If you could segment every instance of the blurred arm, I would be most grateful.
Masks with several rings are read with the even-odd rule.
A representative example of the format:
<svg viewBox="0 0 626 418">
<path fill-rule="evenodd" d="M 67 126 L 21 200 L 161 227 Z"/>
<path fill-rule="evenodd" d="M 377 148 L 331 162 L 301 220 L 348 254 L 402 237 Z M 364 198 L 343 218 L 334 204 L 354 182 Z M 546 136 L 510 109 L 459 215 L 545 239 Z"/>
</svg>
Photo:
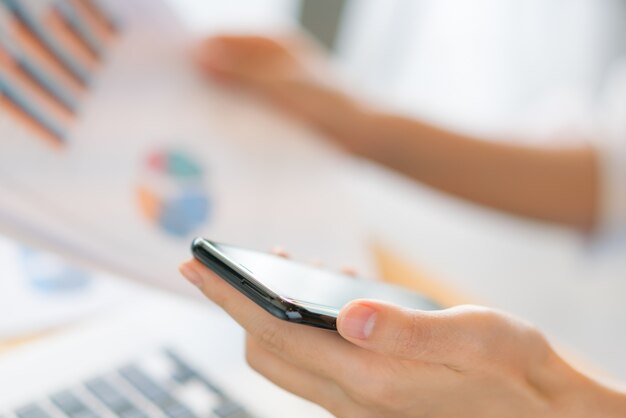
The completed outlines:
<svg viewBox="0 0 626 418">
<path fill-rule="evenodd" d="M 491 142 L 440 129 L 408 118 L 389 114 L 358 110 L 354 112 L 353 122 L 329 125 L 326 130 L 354 153 L 375 161 L 430 186 L 477 203 L 521 215 L 555 222 L 582 229 L 589 229 L 596 223 L 599 203 L 599 181 L 596 152 L 586 145 L 558 148 L 550 148 Z"/>
<path fill-rule="evenodd" d="M 471 201 L 524 216 L 547 220 L 587 230 L 596 224 L 599 211 L 599 178 L 595 151 L 584 146 L 557 149 L 497 143 L 443 130 L 419 121 L 371 109 L 332 83 L 332 71 L 322 71 L 326 62 L 323 54 L 315 53 L 309 42 L 295 39 L 282 40 L 258 36 L 222 36 L 209 39 L 202 47 L 198 62 L 216 81 L 244 86 L 266 98 L 290 114 L 323 131 L 350 151 L 385 165 L 425 184 Z"/>
</svg>

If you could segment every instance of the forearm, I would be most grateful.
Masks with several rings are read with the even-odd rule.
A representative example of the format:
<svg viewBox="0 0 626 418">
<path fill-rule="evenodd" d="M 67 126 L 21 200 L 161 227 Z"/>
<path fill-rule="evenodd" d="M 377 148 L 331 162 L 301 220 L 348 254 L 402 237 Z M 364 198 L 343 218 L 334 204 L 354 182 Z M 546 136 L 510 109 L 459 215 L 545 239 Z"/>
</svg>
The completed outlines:
<svg viewBox="0 0 626 418">
<path fill-rule="evenodd" d="M 215 79 L 247 87 L 273 102 L 295 116 L 323 131 L 354 152 L 384 164 L 421 182 L 463 198 L 506 211 L 584 228 L 592 226 L 596 217 L 598 196 L 598 176 L 594 151 L 583 147 L 564 149 L 548 149 L 499 144 L 457 134 L 406 118 L 365 110 L 359 100 L 336 85 L 329 74 L 317 67 L 315 58 L 307 45 L 290 42 L 286 44 L 268 38 L 221 36 L 210 41 L 200 63 Z"/>
<path fill-rule="evenodd" d="M 599 184 L 595 151 L 585 145 L 559 148 L 536 147 L 493 142 L 470 137 L 437 128 L 408 118 L 373 112 L 359 110 L 354 112 L 353 122 L 335 126 L 333 134 L 345 145 L 355 153 L 378 162 L 428 185 L 474 202 L 521 215 L 560 223 L 588 230 L 595 223 L 598 204 Z"/>
<path fill-rule="evenodd" d="M 540 370 L 527 376 L 529 383 L 534 386 L 538 394 L 552 405 L 550 409 L 552 412 L 551 416 L 578 418 L 594 416 L 600 416 L 608 418 L 626 416 L 626 392 L 621 388 L 617 388 L 602 384 L 576 370 L 553 351 L 544 365 Z"/>
</svg>

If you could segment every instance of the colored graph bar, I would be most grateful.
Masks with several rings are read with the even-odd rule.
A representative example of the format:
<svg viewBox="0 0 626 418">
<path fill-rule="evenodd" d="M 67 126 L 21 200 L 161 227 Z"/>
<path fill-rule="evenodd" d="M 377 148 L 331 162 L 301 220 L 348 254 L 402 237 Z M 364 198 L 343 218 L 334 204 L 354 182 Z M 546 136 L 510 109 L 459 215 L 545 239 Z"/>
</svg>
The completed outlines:
<svg viewBox="0 0 626 418">
<path fill-rule="evenodd" d="M 102 55 L 103 48 L 101 43 L 94 33 L 77 12 L 73 5 L 66 0 L 62 0 L 55 3 L 56 10 L 58 11 L 65 23 L 70 29 L 81 41 L 86 48 L 96 57 L 100 58 Z"/>
<path fill-rule="evenodd" d="M 117 17 L 110 11 L 106 4 L 101 0 L 84 0 L 86 6 L 103 21 L 112 32 L 119 32 L 121 28 L 121 23 Z"/>
<path fill-rule="evenodd" d="M 38 108 L 22 90 L 13 83 L 11 81 L 7 75 L 0 72 L 0 94 L 6 97 L 11 102 L 31 118 L 38 124 L 57 139 L 63 141 L 65 140 L 65 132 L 59 124 Z"/>
<path fill-rule="evenodd" d="M 4 31 L 0 27 L 0 46 L 17 64 L 20 68 L 31 80 L 37 84 L 65 108 L 73 113 L 76 112 L 78 105 L 76 100 L 71 93 L 64 88 L 60 83 L 55 80 L 37 63 L 24 53 L 15 41 Z"/>
<path fill-rule="evenodd" d="M 18 0 L 0 0 L 11 12 L 44 46 L 54 57 L 78 82 L 85 86 L 89 84 L 89 76 L 88 71 L 67 52 L 63 47 L 49 32 L 42 23 L 31 12 L 28 7 L 24 5 L 24 1 Z"/>
</svg>

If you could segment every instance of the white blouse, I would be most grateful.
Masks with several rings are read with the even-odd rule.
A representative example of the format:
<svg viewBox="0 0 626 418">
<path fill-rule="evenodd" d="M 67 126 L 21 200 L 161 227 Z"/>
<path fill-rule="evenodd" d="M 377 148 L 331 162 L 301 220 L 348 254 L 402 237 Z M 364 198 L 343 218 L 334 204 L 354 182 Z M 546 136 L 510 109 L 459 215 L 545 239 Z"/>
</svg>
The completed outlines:
<svg viewBox="0 0 626 418">
<path fill-rule="evenodd" d="M 626 234 L 626 59 L 621 64 L 616 66 L 609 77 L 606 89 L 604 105 L 599 109 L 600 113 L 598 119 L 600 136 L 599 143 L 603 182 L 602 199 L 601 203 L 602 211 L 601 229 L 611 234 L 617 232 Z"/>
</svg>

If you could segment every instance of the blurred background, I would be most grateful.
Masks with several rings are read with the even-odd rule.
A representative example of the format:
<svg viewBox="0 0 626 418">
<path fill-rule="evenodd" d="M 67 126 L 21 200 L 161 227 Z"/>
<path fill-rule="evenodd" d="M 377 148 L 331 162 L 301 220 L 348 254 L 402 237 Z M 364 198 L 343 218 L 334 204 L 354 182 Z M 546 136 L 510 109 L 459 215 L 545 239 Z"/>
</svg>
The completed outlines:
<svg viewBox="0 0 626 418">
<path fill-rule="evenodd" d="M 590 236 L 558 226 L 519 218 L 464 202 L 416 183 L 369 162 L 337 156 L 335 149 L 322 165 L 315 146 L 291 150 L 294 137 L 316 140 L 320 136 L 286 121 L 251 100 L 216 90 L 204 80 L 193 81 L 182 51 L 207 36 L 222 33 L 281 33 L 305 29 L 327 49 L 333 64 L 349 91 L 387 108 L 446 127 L 500 141 L 504 138 L 548 144 L 593 136 L 610 76 L 626 55 L 626 0 L 339 0 L 164 0 L 165 7 L 152 14 L 149 2 L 111 1 L 127 18 L 131 42 L 120 36 L 95 74 L 92 90 L 82 96 L 82 108 L 68 132 L 70 151 L 57 162 L 40 148 L 24 148 L 24 139 L 33 135 L 13 128 L 14 114 L 0 111 L 0 135 L 5 130 L 0 178 L 2 230 L 9 236 L 29 236 L 28 243 L 84 260 L 89 267 L 115 265 L 114 273 L 144 280 L 151 274 L 161 287 L 172 288 L 178 260 L 188 256 L 188 242 L 193 235 L 206 234 L 261 249 L 282 243 L 307 258 L 323 257 L 335 266 L 345 260 L 371 275 L 385 275 L 391 260 L 401 266 L 392 281 L 421 284 L 426 289 L 454 289 L 456 300 L 500 307 L 531 320 L 556 341 L 614 375 L 626 378 L 626 308 L 626 263 L 624 239 Z M 96 310 L 101 312 L 131 298 L 127 285 L 65 268 L 63 262 L 1 241 L 6 268 L 0 284 L 0 338 L 30 335 Z M 166 160 L 182 169 L 185 187 L 204 191 L 194 197 L 192 209 L 180 212 L 192 225 L 175 221 L 158 230 L 138 216 L 135 181 L 149 188 L 160 181 L 154 169 Z M 242 168 L 259 170 L 258 183 L 281 194 L 277 198 L 230 175 Z M 42 188 L 35 201 L 22 197 L 21 176 Z M 156 193 L 168 194 L 182 182 L 170 181 Z M 300 171 L 291 181 L 282 179 L 280 169 Z M 182 22 L 182 32 L 153 22 Z M 74 139 L 88 137 L 93 132 L 93 141 L 82 146 Z M 307 157 L 293 161 L 282 157 L 290 152 Z M 319 202 L 337 201 L 334 213 Z M 145 192 L 142 210 L 154 203 Z M 189 75 L 189 82 L 171 78 L 174 74 Z M 61 178 L 46 174 L 62 166 Z M 106 224 L 117 216 L 128 224 Z M 165 91 L 184 91 L 170 100 Z M 252 218 L 245 209 L 254 206 L 258 216 Z M 41 213 L 42 208 L 56 210 L 51 217 Z M 88 194 L 94 183 L 103 193 Z M 134 184 L 115 189 L 130 177 Z M 134 30 L 145 22 L 153 30 Z M 105 148 L 117 139 L 124 146 Z M 326 186 L 340 183 L 340 189 L 329 191 Z M 68 223 L 56 222 L 62 211 Z M 200 138 L 206 145 L 196 153 Z M 213 129 L 205 139 L 205 125 Z M 358 217 L 358 227 L 347 221 Z M 27 268 L 39 265 L 34 275 Z"/>
<path fill-rule="evenodd" d="M 217 31 L 282 32 L 303 26 L 331 51 L 332 58 L 346 81 L 357 93 L 404 113 L 453 129 L 478 134 L 497 141 L 504 139 L 550 144 L 593 136 L 610 77 L 626 54 L 626 2 L 619 0 L 555 0 L 549 1 L 443 0 L 328 0 L 233 2 L 219 5 L 232 20 L 220 20 L 200 1 L 172 1 L 172 5 L 197 34 Z M 354 187 L 367 222 L 377 240 L 417 265 L 425 275 L 434 277 L 482 301 L 511 310 L 539 324 L 558 339 L 575 341 L 576 350 L 591 353 L 603 363 L 610 357 L 621 364 L 621 349 L 606 343 L 611 334 L 626 342 L 626 334 L 615 325 L 626 318 L 620 298 L 625 289 L 626 265 L 622 242 L 587 237 L 553 225 L 522 220 L 464 203 L 411 182 L 377 167 L 364 163 Z M 618 366 L 623 376 L 626 367 Z"/>
<path fill-rule="evenodd" d="M 219 31 L 284 31 L 302 25 L 331 51 L 336 62 L 358 87 L 405 111 L 449 125 L 494 135 L 500 131 L 517 133 L 522 139 L 527 131 L 539 136 L 549 136 L 549 130 L 577 129 L 588 126 L 594 103 L 601 93 L 608 71 L 624 55 L 626 6 L 622 0 L 530 1 L 526 2 L 477 0 L 469 2 L 458 1 L 400 0 L 383 1 L 370 0 L 274 1 L 236 2 L 208 7 L 202 1 L 183 0 L 169 2 L 196 33 Z"/>
</svg>

